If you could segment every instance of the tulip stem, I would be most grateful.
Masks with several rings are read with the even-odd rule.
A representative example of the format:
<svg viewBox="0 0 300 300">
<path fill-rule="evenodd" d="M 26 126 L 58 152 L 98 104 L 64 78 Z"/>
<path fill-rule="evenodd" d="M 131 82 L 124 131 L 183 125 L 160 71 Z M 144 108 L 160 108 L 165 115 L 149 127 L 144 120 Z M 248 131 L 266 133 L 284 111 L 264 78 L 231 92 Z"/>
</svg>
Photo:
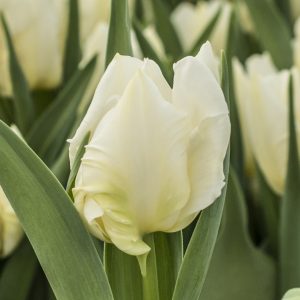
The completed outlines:
<svg viewBox="0 0 300 300">
<path fill-rule="evenodd" d="M 146 274 L 143 275 L 143 300 L 158 300 L 159 298 L 158 277 L 156 261 L 156 255 L 154 238 L 153 234 L 148 234 L 144 239 L 144 240 L 151 248 L 151 250 L 147 258 L 146 269 Z"/>
</svg>

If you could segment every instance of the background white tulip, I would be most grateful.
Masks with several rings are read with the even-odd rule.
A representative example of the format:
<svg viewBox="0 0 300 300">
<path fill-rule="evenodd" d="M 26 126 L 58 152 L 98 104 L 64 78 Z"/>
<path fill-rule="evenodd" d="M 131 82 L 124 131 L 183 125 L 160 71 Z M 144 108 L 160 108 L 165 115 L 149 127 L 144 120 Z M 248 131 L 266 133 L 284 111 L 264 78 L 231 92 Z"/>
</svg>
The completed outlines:
<svg viewBox="0 0 300 300">
<path fill-rule="evenodd" d="M 209 39 L 215 52 L 218 53 L 221 49 L 225 49 L 226 45 L 229 27 L 231 8 L 231 4 L 221 1 L 214 1 L 208 2 L 200 1 L 196 5 L 186 2 L 180 3 L 173 12 L 171 16 L 171 20 L 174 26 L 185 51 L 189 51 L 193 46 L 201 34 L 220 8 L 221 8 L 221 14 Z"/>
<path fill-rule="evenodd" d="M 242 126 L 244 137 L 248 139 L 250 144 L 250 150 L 253 154 L 266 179 L 275 192 L 282 194 L 284 189 L 286 170 L 288 147 L 288 88 L 289 70 L 277 71 L 267 53 L 262 55 L 255 55 L 249 58 L 246 63 L 246 72 L 236 59 L 234 62 L 234 66 L 236 81 L 237 100 Z M 300 125 L 300 83 L 299 70 L 293 68 L 294 95 L 295 101 L 296 125 L 298 136 Z M 298 142 L 300 147 L 300 136 Z"/>
<path fill-rule="evenodd" d="M 40 89 L 54 88 L 61 82 L 63 69 L 63 61 L 66 37 L 67 36 L 69 0 L 2 0 L 0 3 L 0 9 L 5 15 L 10 31 L 19 61 L 24 72 L 30 87 Z M 104 27 L 108 27 L 110 15 L 110 1 L 106 0 L 79 0 L 80 34 L 81 45 L 83 52 L 83 60 L 90 56 L 93 48 L 95 54 L 100 53 L 103 57 L 103 51 L 106 47 L 107 32 L 104 36 Z M 6 49 L 6 43 L 3 31 L 0 25 L 0 94 L 11 95 L 12 89 L 10 78 L 8 60 L 8 53 Z M 131 11 L 134 5 L 134 1 L 129 1 Z M 100 38 L 95 44 L 95 37 Z M 96 45 L 98 49 L 94 49 Z"/>
<path fill-rule="evenodd" d="M 23 236 L 23 231 L 21 226 L 8 200 L 1 186 L 0 187 L 0 257 L 5 257 L 11 253 L 19 244 Z"/>
<path fill-rule="evenodd" d="M 30 87 L 51 88 L 55 86 L 60 82 L 62 70 L 62 62 L 61 43 L 59 39 L 59 35 L 61 24 L 54 2 L 49 0 L 2 0 L 0 3 L 0 11 L 3 12 L 9 27 L 18 58 L 22 68 L 29 83 Z M 6 43 L 2 26 L 0 24 L 0 93 L 5 94 L 11 94 L 11 86 L 8 62 L 8 53 L 6 49 Z"/>
<path fill-rule="evenodd" d="M 295 288 L 290 290 L 283 296 L 282 300 L 299 300 L 300 298 L 300 288 Z"/>
<path fill-rule="evenodd" d="M 175 75 L 173 89 L 168 85 L 156 63 L 147 59 L 143 61 L 130 57 L 117 55 L 106 70 L 99 84 L 89 110 L 70 143 L 70 160 L 72 166 L 76 152 L 84 136 L 90 131 L 90 138 L 78 172 L 73 193 L 76 207 L 92 233 L 97 237 L 105 241 L 114 243 L 121 250 L 129 254 L 138 256 L 149 253 L 150 248 L 143 240 L 143 234 L 159 231 L 170 232 L 178 231 L 191 223 L 199 212 L 213 202 L 220 194 L 224 184 L 223 163 L 229 140 L 230 126 L 227 106 L 217 78 L 218 65 L 209 44 L 205 44 L 196 57 L 185 57 L 174 66 Z"/>
</svg>

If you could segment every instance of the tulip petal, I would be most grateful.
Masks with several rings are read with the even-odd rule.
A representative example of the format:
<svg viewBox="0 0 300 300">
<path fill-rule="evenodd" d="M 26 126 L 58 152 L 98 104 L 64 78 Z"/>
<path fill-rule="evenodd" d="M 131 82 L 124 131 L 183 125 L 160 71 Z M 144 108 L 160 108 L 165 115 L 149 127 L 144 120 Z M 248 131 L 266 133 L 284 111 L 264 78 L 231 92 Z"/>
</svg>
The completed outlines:
<svg viewBox="0 0 300 300">
<path fill-rule="evenodd" d="M 184 114 L 178 111 L 162 97 L 159 91 L 150 78 L 144 71 L 140 70 L 129 84 L 119 102 L 104 118 L 97 128 L 88 146 L 81 165 L 82 170 L 81 177 L 77 179 L 82 185 L 81 190 L 95 188 L 93 198 L 101 207 L 104 212 L 102 219 L 107 233 L 113 243 L 123 251 L 133 255 L 141 255 L 149 252 L 149 247 L 142 240 L 142 234 L 149 232 L 166 230 L 174 224 L 180 210 L 188 201 L 190 189 L 187 171 L 187 160 L 186 156 L 190 124 Z M 175 213 L 176 218 L 170 218 Z M 75 194 L 75 204 L 77 199 Z"/>
<path fill-rule="evenodd" d="M 205 51 L 200 54 L 197 58 L 189 57 L 182 59 L 175 67 L 175 72 L 173 92 L 173 98 L 174 104 L 184 110 L 192 117 L 194 129 L 188 154 L 189 160 L 189 174 L 192 188 L 189 202 L 181 212 L 180 217 L 172 230 L 175 231 L 184 227 L 189 224 L 199 211 L 211 204 L 220 194 L 224 184 L 223 163 L 229 141 L 230 133 L 230 123 L 228 113 L 228 108 L 222 91 L 211 69 L 200 58 L 206 51 L 206 56 L 211 50 L 207 45 Z"/>
<path fill-rule="evenodd" d="M 209 206 L 218 198 L 225 183 L 224 180 L 223 163 L 226 153 L 230 136 L 230 123 L 228 114 L 224 114 L 219 116 L 209 118 L 204 120 L 199 126 L 192 139 L 188 155 L 189 159 L 189 172 L 192 189 L 190 199 L 186 206 L 181 210 L 180 217 L 173 229 L 174 232 L 185 227 L 194 219 L 199 212 Z"/>
<path fill-rule="evenodd" d="M 169 101 L 171 98 L 171 90 L 163 76 L 157 64 L 150 60 L 140 61 L 142 60 L 127 56 L 122 56 L 117 54 L 106 70 L 97 88 L 92 102 L 84 118 L 76 132 L 75 136 L 70 141 L 70 146 L 69 153 L 71 166 L 72 166 L 78 149 L 81 142 L 85 135 L 90 131 L 92 134 L 103 117 L 111 108 L 115 106 L 121 96 L 126 88 L 129 82 L 138 69 L 143 68 L 146 73 L 151 77 L 159 89 L 165 100 Z"/>
<path fill-rule="evenodd" d="M 247 118 L 249 135 L 252 149 L 260 167 L 268 182 L 277 193 L 282 193 L 284 186 L 284 180 L 286 171 L 287 151 L 288 130 L 287 126 L 288 110 L 288 82 L 289 74 L 287 70 L 282 72 L 264 77 L 260 76 L 253 77 L 252 84 L 252 99 L 246 103 L 249 113 Z"/>
<path fill-rule="evenodd" d="M 242 132 L 242 136 L 244 156 L 245 161 L 246 165 L 246 170 L 250 176 L 254 175 L 255 167 L 253 155 L 251 147 L 250 139 L 248 129 L 248 124 L 247 120 L 248 116 L 247 102 L 251 101 L 251 85 L 247 75 L 242 65 L 237 58 L 233 58 L 232 63 L 233 70 L 234 74 L 234 85 L 235 91 L 236 101 L 239 117 L 239 121 L 241 126 Z"/>
<path fill-rule="evenodd" d="M 212 117 L 222 114 L 228 114 L 228 108 L 221 88 L 210 68 L 200 59 L 196 57 L 186 57 L 175 64 L 174 69 L 173 101 L 176 106 L 190 115 L 194 126 L 198 126 L 205 118 Z"/>
<path fill-rule="evenodd" d="M 212 49 L 211 45 L 208 41 L 201 46 L 201 47 L 199 52 L 196 57 L 198 59 L 209 68 L 217 80 L 219 82 L 220 82 L 219 67 L 219 62 L 215 56 Z"/>
<path fill-rule="evenodd" d="M 269 53 L 265 53 L 261 55 L 257 54 L 258 55 L 252 55 L 246 62 L 246 68 L 250 75 L 269 75 L 274 74 L 276 73 L 276 69 L 273 63 Z"/>
</svg>

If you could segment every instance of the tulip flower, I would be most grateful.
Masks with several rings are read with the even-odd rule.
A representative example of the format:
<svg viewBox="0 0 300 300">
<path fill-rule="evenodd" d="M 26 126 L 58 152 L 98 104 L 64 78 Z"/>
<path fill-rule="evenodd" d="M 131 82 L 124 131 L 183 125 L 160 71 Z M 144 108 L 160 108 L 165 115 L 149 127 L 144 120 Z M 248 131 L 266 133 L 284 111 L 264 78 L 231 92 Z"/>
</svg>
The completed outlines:
<svg viewBox="0 0 300 300">
<path fill-rule="evenodd" d="M 5 257 L 9 255 L 19 244 L 23 236 L 23 231 L 21 226 L 3 190 L 0 185 L 0 257 Z"/>
<path fill-rule="evenodd" d="M 62 54 L 60 50 L 61 43 L 59 39 L 60 26 L 60 22 L 56 8 L 53 1 L 45 0 L 5 0 L 0 2 L 0 9 L 6 18 L 19 61 L 24 72 L 30 87 L 51 88 L 55 86 L 60 82 L 62 70 Z M 10 95 L 12 91 L 10 79 L 8 60 L 8 53 L 3 29 L 0 24 L 0 93 Z"/>
<path fill-rule="evenodd" d="M 290 72 L 287 70 L 277 71 L 268 54 L 256 55 L 249 58 L 246 63 L 246 69 L 245 71 L 238 61 L 234 60 L 235 83 L 237 90 L 237 100 L 242 126 L 244 136 L 248 139 L 252 153 L 267 181 L 274 191 L 279 194 L 283 193 L 285 181 L 288 149 L 289 132 L 288 131 L 288 84 Z M 296 128 L 300 127 L 300 82 L 299 71 L 295 67 L 292 71 L 294 86 Z"/>
<path fill-rule="evenodd" d="M 171 15 L 171 20 L 182 44 L 184 50 L 187 51 L 191 50 L 199 37 L 206 27 L 213 18 L 219 9 L 221 9 L 221 13 L 213 31 L 210 37 L 210 41 L 217 54 L 222 49 L 226 48 L 227 39 L 230 21 L 231 5 L 228 3 L 220 1 L 204 2 L 200 1 L 196 5 L 186 2 L 180 3 Z"/>
<path fill-rule="evenodd" d="M 141 60 L 132 57 L 116 55 L 105 72 L 98 86 L 88 111 L 74 136 L 70 141 L 70 161 L 72 167 L 76 153 L 84 137 L 89 133 L 89 140 L 78 171 L 73 192 L 75 206 L 93 235 L 104 241 L 113 243 L 120 249 L 128 254 L 138 256 L 147 254 L 151 248 L 142 240 L 145 234 L 158 231 L 173 232 L 180 230 L 190 224 L 199 212 L 214 202 L 219 195 L 224 184 L 223 163 L 230 136 L 230 124 L 227 105 L 219 83 L 218 64 L 209 43 L 203 45 L 197 57 L 185 57 L 174 65 L 174 82 L 172 90 L 165 80 L 157 64 L 149 59 Z"/>
<path fill-rule="evenodd" d="M 68 24 L 68 18 L 69 0 L 5 0 L 0 2 L 0 10 L 4 15 L 7 21 L 17 56 L 30 88 L 35 89 L 44 89 L 53 88 L 59 85 L 62 80 L 64 51 Z M 91 44 L 95 44 L 94 41 L 96 36 L 101 38 L 97 44 L 99 49 L 95 50 L 93 54 L 101 53 L 101 58 L 103 50 L 106 46 L 107 33 L 103 36 L 103 28 L 107 28 L 110 14 L 110 1 L 88 0 L 79 0 L 79 7 L 80 29 L 80 39 L 83 50 L 83 57 L 84 61 L 91 57 Z M 8 95 L 12 95 L 12 88 L 10 78 L 7 46 L 3 30 L 0 24 L 0 94 Z M 129 1 L 131 10 L 135 1 Z"/>
<path fill-rule="evenodd" d="M 299 300 L 300 298 L 300 288 L 295 288 L 290 290 L 283 296 L 282 300 Z"/>
</svg>

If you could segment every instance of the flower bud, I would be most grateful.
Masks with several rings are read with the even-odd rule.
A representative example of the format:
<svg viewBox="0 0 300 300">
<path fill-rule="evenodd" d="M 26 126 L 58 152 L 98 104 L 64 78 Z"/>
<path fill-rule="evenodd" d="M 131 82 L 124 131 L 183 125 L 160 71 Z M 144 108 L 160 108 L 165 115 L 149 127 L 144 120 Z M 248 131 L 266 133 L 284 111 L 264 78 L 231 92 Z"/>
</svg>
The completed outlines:
<svg viewBox="0 0 300 300">
<path fill-rule="evenodd" d="M 221 8 L 221 13 L 209 39 L 215 52 L 218 53 L 221 49 L 225 49 L 226 47 L 228 33 L 230 20 L 231 6 L 229 3 L 218 1 L 205 2 L 201 1 L 194 5 L 187 2 L 183 2 L 177 6 L 171 16 L 171 20 L 175 28 L 181 42 L 184 50 L 187 51 L 191 50 L 194 45 L 201 34 L 205 29 L 219 10 Z"/>
<path fill-rule="evenodd" d="M 300 126 L 300 81 L 299 70 L 295 68 L 290 72 L 289 70 L 277 71 L 271 60 L 269 54 L 251 56 L 246 62 L 246 67 L 245 71 L 237 60 L 234 61 L 234 70 L 236 79 L 237 93 L 237 100 L 242 126 L 244 136 L 248 138 L 250 148 L 259 166 L 267 181 L 276 193 L 282 194 L 284 189 L 287 165 L 287 161 L 289 137 L 288 118 L 289 108 L 288 85 L 290 73 L 292 74 L 294 86 L 294 94 L 295 116 L 299 147 L 300 137 L 300 133 L 298 129 Z"/>
<path fill-rule="evenodd" d="M 92 234 L 105 241 L 114 243 L 121 250 L 129 254 L 138 256 L 147 254 L 151 248 L 142 240 L 145 234 L 158 231 L 167 232 L 174 232 L 182 229 L 191 223 L 201 210 L 212 204 L 219 195 L 224 184 L 223 163 L 230 136 L 230 124 L 227 105 L 218 80 L 218 64 L 210 46 L 207 42 L 196 57 L 185 57 L 174 65 L 174 82 L 172 90 L 165 80 L 157 64 L 149 59 L 141 60 L 131 57 L 116 55 L 105 72 L 98 86 L 89 109 L 70 144 L 70 159 L 72 167 L 79 146 L 86 134 L 91 134 L 77 175 L 73 192 L 75 205 Z"/>
</svg>

